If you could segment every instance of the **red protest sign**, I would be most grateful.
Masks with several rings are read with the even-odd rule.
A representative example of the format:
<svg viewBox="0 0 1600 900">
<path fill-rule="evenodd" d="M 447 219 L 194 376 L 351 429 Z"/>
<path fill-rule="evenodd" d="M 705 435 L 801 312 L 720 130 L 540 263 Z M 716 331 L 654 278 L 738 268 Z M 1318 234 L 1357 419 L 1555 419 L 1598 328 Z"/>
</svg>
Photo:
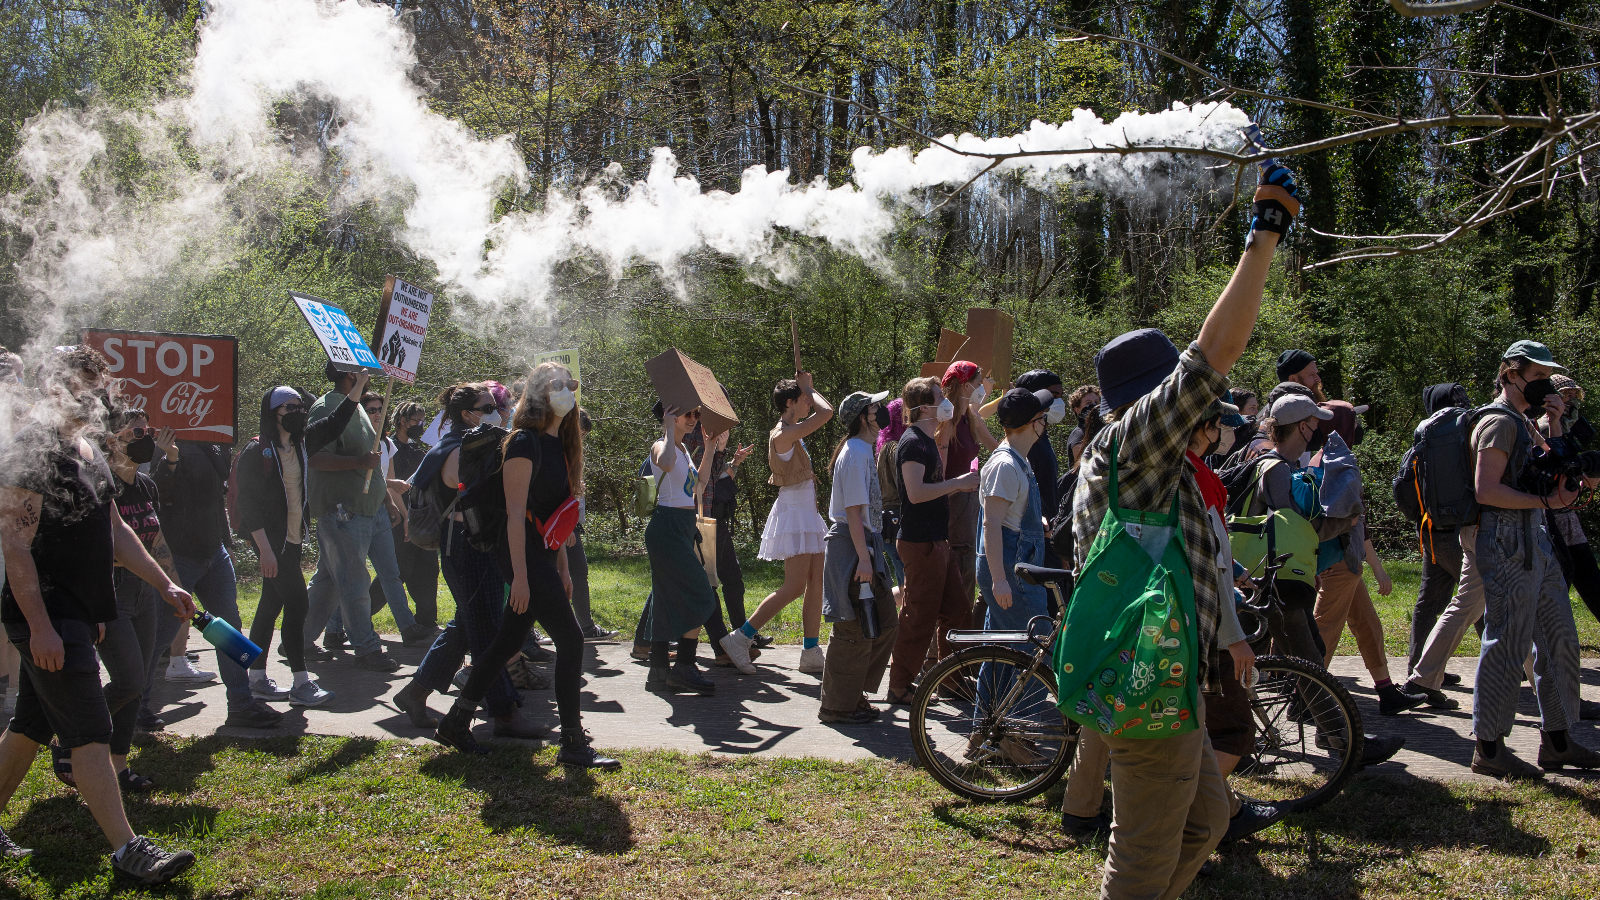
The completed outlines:
<svg viewBox="0 0 1600 900">
<path fill-rule="evenodd" d="M 237 337 L 222 335 L 203 335 L 86 329 L 79 334 L 82 343 L 101 352 L 108 361 L 111 374 L 121 380 L 121 394 L 131 405 L 145 410 L 153 427 L 173 427 L 179 439 L 229 445 L 236 443 L 238 398 Z"/>
</svg>

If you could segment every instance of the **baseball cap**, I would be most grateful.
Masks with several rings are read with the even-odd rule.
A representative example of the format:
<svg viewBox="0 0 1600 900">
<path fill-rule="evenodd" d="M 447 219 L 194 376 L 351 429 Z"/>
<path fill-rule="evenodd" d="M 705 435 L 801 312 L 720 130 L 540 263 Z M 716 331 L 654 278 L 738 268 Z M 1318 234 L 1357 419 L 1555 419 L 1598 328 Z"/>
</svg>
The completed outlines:
<svg viewBox="0 0 1600 900">
<path fill-rule="evenodd" d="M 998 418 L 1003 427 L 1010 429 L 1018 428 L 1028 423 L 1050 407 L 1056 398 L 1048 389 L 1031 391 L 1021 388 L 1012 388 L 1003 395 L 998 406 Z"/>
<path fill-rule="evenodd" d="M 858 415 L 872 404 L 882 402 L 888 395 L 889 391 L 883 391 L 873 394 L 857 391 L 848 395 L 839 405 L 839 421 L 848 428 Z"/>
<path fill-rule="evenodd" d="M 1015 387 L 1030 391 L 1047 390 L 1051 387 L 1063 385 L 1062 379 L 1050 370 L 1036 369 L 1026 372 L 1015 380 Z"/>
<path fill-rule="evenodd" d="M 1270 416 L 1279 425 L 1293 424 L 1314 417 L 1320 420 L 1332 420 L 1334 413 L 1321 407 L 1311 398 L 1298 394 L 1286 394 L 1275 402 L 1271 407 Z"/>
<path fill-rule="evenodd" d="M 1555 362 L 1549 349 L 1545 344 L 1529 340 L 1520 340 L 1511 345 L 1502 355 L 1502 359 L 1524 358 L 1550 367 L 1554 369 L 1563 371 L 1567 368 Z"/>
</svg>

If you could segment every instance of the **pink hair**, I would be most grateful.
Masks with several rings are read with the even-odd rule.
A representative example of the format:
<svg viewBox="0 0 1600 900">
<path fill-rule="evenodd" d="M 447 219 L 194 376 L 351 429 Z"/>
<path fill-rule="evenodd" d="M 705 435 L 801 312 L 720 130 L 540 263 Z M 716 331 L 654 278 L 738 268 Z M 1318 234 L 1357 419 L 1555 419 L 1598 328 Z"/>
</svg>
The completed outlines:
<svg viewBox="0 0 1600 900">
<path fill-rule="evenodd" d="M 895 398 L 888 404 L 887 409 L 890 419 L 890 423 L 887 427 L 880 429 L 876 442 L 875 452 L 881 453 L 888 441 L 896 441 L 902 436 L 907 427 L 903 419 L 904 404 L 900 398 Z"/>
</svg>

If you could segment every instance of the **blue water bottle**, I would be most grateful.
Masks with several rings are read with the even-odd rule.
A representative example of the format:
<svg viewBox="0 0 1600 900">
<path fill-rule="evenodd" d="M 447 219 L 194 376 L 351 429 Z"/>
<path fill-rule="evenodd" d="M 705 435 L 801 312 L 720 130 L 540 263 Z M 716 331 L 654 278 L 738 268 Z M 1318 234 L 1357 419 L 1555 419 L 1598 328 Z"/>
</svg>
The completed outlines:
<svg viewBox="0 0 1600 900">
<path fill-rule="evenodd" d="M 227 622 L 203 611 L 197 611 L 193 621 L 193 627 L 200 631 L 205 640 L 217 649 L 220 658 L 230 659 L 246 669 L 263 653 L 262 649 Z"/>
</svg>

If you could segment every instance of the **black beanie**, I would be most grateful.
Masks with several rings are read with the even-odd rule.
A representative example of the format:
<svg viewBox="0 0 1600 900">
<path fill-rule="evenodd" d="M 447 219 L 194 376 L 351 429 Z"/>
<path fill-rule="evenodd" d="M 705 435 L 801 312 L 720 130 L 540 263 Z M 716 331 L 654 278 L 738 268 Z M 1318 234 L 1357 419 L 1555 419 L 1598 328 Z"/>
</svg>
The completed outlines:
<svg viewBox="0 0 1600 900">
<path fill-rule="evenodd" d="M 1286 381 L 1292 376 L 1302 371 L 1315 360 L 1312 354 L 1304 350 L 1298 349 L 1291 349 L 1283 352 L 1278 358 L 1276 364 L 1276 370 L 1279 381 Z"/>
</svg>

